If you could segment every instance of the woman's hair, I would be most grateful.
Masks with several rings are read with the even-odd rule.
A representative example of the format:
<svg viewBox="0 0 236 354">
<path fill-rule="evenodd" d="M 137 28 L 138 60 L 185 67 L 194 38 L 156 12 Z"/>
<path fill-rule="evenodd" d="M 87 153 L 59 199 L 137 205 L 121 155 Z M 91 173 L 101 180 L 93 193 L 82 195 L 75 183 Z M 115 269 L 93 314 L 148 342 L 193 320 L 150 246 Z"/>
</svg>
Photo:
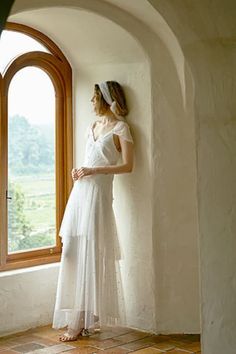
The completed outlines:
<svg viewBox="0 0 236 354">
<path fill-rule="evenodd" d="M 120 115 L 124 117 L 128 114 L 128 110 L 125 97 L 124 92 L 121 86 L 118 82 L 114 81 L 107 81 L 106 80 L 112 100 L 116 102 L 116 114 Z M 98 84 L 95 84 L 94 89 L 94 95 L 96 96 L 97 102 L 95 107 L 95 111 L 97 115 L 101 116 L 105 114 L 110 107 L 108 103 L 104 100 L 103 96 Z"/>
</svg>

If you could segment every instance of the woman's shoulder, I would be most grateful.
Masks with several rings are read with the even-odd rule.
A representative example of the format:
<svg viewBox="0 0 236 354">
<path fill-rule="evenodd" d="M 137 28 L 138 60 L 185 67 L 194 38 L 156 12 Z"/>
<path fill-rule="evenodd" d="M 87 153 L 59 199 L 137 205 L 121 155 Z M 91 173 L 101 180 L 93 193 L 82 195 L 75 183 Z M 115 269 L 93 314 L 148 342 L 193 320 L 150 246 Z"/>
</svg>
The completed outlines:
<svg viewBox="0 0 236 354">
<path fill-rule="evenodd" d="M 133 142 L 133 139 L 130 130 L 129 124 L 125 121 L 121 120 L 116 125 L 114 129 L 114 133 L 118 135 L 128 141 Z"/>
<path fill-rule="evenodd" d="M 120 120 L 116 123 L 115 128 L 115 129 L 119 130 L 125 128 L 129 128 L 129 124 L 125 121 L 124 120 Z"/>
</svg>

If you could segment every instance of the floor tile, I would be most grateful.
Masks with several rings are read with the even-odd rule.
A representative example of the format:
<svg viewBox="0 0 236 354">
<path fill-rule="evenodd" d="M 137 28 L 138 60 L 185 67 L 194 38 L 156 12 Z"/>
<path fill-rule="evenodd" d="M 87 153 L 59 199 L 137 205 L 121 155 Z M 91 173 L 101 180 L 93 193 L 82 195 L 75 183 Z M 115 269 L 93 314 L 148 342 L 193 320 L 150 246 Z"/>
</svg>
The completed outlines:
<svg viewBox="0 0 236 354">
<path fill-rule="evenodd" d="M 164 342 L 157 343 L 152 347 L 159 349 L 167 351 L 173 349 L 175 349 L 175 345 L 168 341 Z"/>
<path fill-rule="evenodd" d="M 193 342 L 196 341 L 200 341 L 200 335 L 198 334 L 171 334 L 169 335 L 168 335 L 171 340 L 173 339 L 174 340 L 189 341 Z"/>
<path fill-rule="evenodd" d="M 151 337 L 147 337 L 145 338 L 140 340 L 134 341 L 127 343 L 122 344 L 122 347 L 133 351 L 136 350 L 147 347 L 154 345 L 155 344 L 151 341 Z"/>
<path fill-rule="evenodd" d="M 156 354 L 163 353 L 163 351 L 153 347 L 149 347 L 147 348 L 141 349 L 137 351 L 132 352 L 132 353 L 139 354 Z"/>
<path fill-rule="evenodd" d="M 182 334 L 164 335 L 157 335 L 132 329 L 121 327 L 104 327 L 99 331 L 87 337 L 80 336 L 77 341 L 65 342 L 61 342 L 59 339 L 60 334 L 64 333 L 65 329 L 56 330 L 49 326 L 44 326 L 5 337 L 0 339 L 0 354 L 15 354 L 19 353 L 36 354 L 54 354 L 61 353 L 74 354 L 78 353 L 83 354 L 126 354 L 130 353 L 141 354 L 192 354 L 201 353 L 200 336 L 195 334 L 189 335 Z"/>
<path fill-rule="evenodd" d="M 33 335 L 32 334 L 31 338 L 33 342 L 47 346 L 50 346 L 58 344 L 58 340 L 56 339 L 53 340 L 49 338 L 45 337 L 40 337 L 40 335 L 35 335 L 37 334 Z M 59 335 L 58 333 L 58 337 L 59 339 Z"/>
<path fill-rule="evenodd" d="M 32 342 L 28 343 L 26 343 L 15 346 L 11 348 L 11 349 L 21 353 L 26 353 L 31 352 L 37 349 L 41 349 L 45 347 L 44 345 L 39 344 Z"/>
<path fill-rule="evenodd" d="M 85 338 L 79 339 L 75 341 L 67 342 L 68 343 L 74 347 L 83 347 L 94 346 L 102 342 L 97 340 L 92 340 L 91 338 L 87 338 L 87 336 L 85 340 Z M 59 344 L 60 343 L 62 342 L 58 340 Z"/>
<path fill-rule="evenodd" d="M 55 354 L 64 352 L 68 353 L 71 349 L 74 349 L 74 347 L 70 345 L 62 344 L 57 344 L 59 345 L 51 346 L 46 348 L 33 351 L 26 353 L 29 354 Z"/>
<path fill-rule="evenodd" d="M 116 338 L 119 338 L 117 337 L 115 338 L 109 339 L 102 341 L 96 341 L 98 342 L 93 341 L 91 344 L 89 341 L 89 345 L 90 344 L 94 347 L 101 349 L 107 349 L 113 347 L 120 346 L 122 343 L 123 342 Z"/>
<path fill-rule="evenodd" d="M 101 354 L 125 354 L 130 352 L 130 350 L 123 347 L 118 347 L 120 346 L 112 348 L 111 348 L 103 350 Z"/>
<path fill-rule="evenodd" d="M 155 343 L 165 342 L 169 341 L 169 336 L 167 335 L 153 335 L 151 339 L 152 342 Z"/>
<path fill-rule="evenodd" d="M 150 336 L 151 335 L 145 332 L 140 332 L 136 331 L 138 332 L 132 332 L 122 335 L 116 337 L 115 336 L 116 340 L 122 341 L 120 342 L 126 343 L 140 339 Z"/>
<path fill-rule="evenodd" d="M 0 342 L 0 351 L 1 351 L 5 349 L 9 348 L 9 345 L 8 347 L 5 341 L 1 341 L 3 342 Z"/>
<path fill-rule="evenodd" d="M 76 353 L 83 354 L 87 354 L 98 353 L 103 354 L 103 351 L 101 351 L 97 348 L 92 347 L 88 346 L 86 347 L 79 347 L 66 352 L 66 354 L 78 354 Z"/>
<path fill-rule="evenodd" d="M 23 344 L 36 343 L 34 344 L 39 345 L 41 346 L 37 348 L 44 348 L 42 347 L 58 344 L 58 343 L 56 340 L 52 341 L 51 339 L 47 338 L 42 338 L 38 336 L 29 335 L 27 338 L 27 336 L 15 337 L 14 339 L 10 339 L 4 342 L 4 340 L 0 345 L 0 350 L 2 350 L 4 348 L 14 348 Z"/>
<path fill-rule="evenodd" d="M 176 345 L 177 348 L 187 350 L 194 352 L 197 352 L 201 350 L 201 346 L 200 343 L 199 343 L 193 342 L 195 343 L 183 343 L 179 345 Z"/>
<path fill-rule="evenodd" d="M 194 352 L 180 349 L 175 349 L 167 352 L 169 353 L 167 354 L 194 354 Z"/>
<path fill-rule="evenodd" d="M 102 339 L 107 339 L 123 335 L 128 334 L 133 332 L 132 330 L 125 328 L 127 329 L 120 327 L 116 328 L 111 328 L 108 330 L 103 330 L 99 332 L 95 333 L 97 334 L 92 334 L 92 337 L 95 339 L 104 340 Z"/>
<path fill-rule="evenodd" d="M 126 327 L 112 326 L 114 327 L 109 327 L 112 332 L 117 333 L 121 335 L 122 334 L 129 333 L 133 331 L 132 329 Z"/>
<path fill-rule="evenodd" d="M 101 340 L 110 339 L 116 336 L 118 336 L 121 334 L 116 334 L 115 332 L 109 331 L 104 331 L 106 332 L 102 332 L 95 334 L 94 333 L 91 337 L 90 335 L 90 339 L 92 337 L 94 339 Z M 123 334 L 127 334 L 125 333 L 120 333 Z"/>
</svg>

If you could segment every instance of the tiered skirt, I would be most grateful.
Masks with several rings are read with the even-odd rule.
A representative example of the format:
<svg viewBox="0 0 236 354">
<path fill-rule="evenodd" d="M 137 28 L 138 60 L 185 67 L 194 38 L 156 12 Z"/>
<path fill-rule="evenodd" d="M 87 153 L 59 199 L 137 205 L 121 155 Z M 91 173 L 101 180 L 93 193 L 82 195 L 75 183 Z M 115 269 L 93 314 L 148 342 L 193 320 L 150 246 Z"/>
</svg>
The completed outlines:
<svg viewBox="0 0 236 354">
<path fill-rule="evenodd" d="M 125 325 L 124 301 L 120 270 L 121 251 L 117 234 L 116 224 L 112 206 L 113 198 L 112 186 L 113 182 L 113 175 L 97 175 L 84 177 L 75 182 L 66 206 L 59 233 L 62 239 L 63 245 L 57 288 L 56 299 L 52 327 L 57 329 L 67 326 L 72 329 L 77 330 L 84 328 L 92 332 L 102 326 Z"/>
</svg>

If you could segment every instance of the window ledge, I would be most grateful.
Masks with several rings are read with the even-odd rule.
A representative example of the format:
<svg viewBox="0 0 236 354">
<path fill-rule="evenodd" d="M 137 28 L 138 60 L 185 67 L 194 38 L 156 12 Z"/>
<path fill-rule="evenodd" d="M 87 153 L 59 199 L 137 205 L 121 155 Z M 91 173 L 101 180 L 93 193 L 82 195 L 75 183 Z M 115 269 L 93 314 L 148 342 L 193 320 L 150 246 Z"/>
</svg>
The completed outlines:
<svg viewBox="0 0 236 354">
<path fill-rule="evenodd" d="M 29 267 L 25 268 L 16 269 L 12 270 L 8 270 L 0 272 L 0 278 L 8 277 L 13 276 L 19 274 L 29 273 L 32 272 L 49 269 L 55 268 L 59 268 L 60 262 L 55 262 L 57 263 L 51 263 L 34 266 Z"/>
</svg>

